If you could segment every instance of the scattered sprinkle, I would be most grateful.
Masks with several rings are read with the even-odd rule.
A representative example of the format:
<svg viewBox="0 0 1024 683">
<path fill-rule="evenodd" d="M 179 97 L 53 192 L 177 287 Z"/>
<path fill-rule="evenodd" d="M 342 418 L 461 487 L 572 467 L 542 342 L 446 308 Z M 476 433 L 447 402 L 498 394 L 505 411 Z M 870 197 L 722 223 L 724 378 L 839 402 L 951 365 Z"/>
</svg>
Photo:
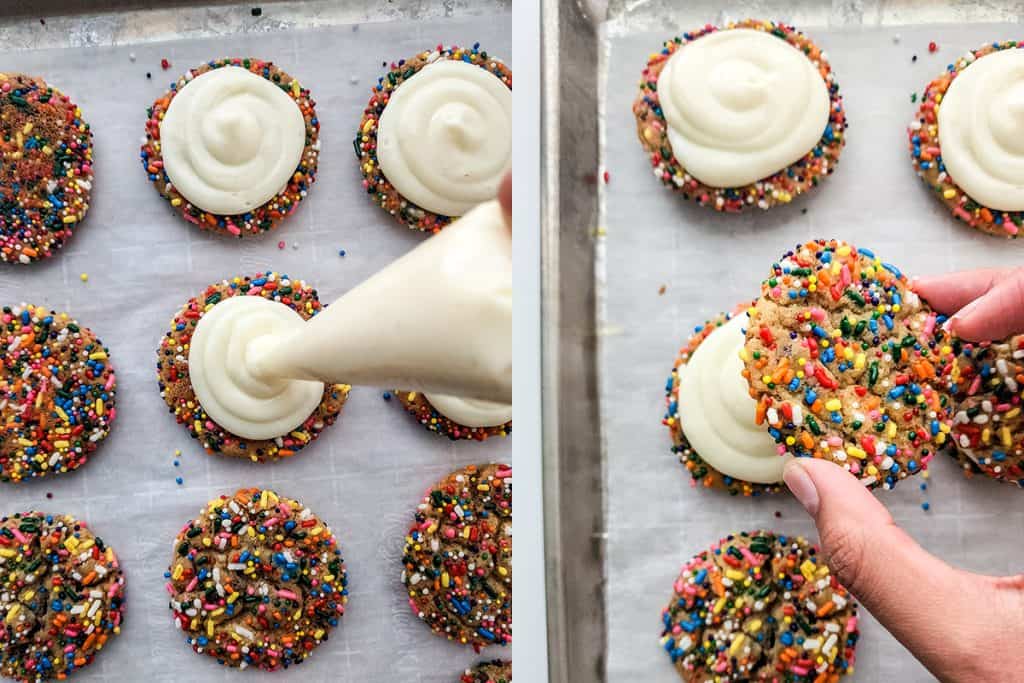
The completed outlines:
<svg viewBox="0 0 1024 683">
<path fill-rule="evenodd" d="M 912 59 L 911 61 L 915 64 L 918 58 L 916 54 L 915 54 L 913 56 L 912 54 Z"/>
<path fill-rule="evenodd" d="M 171 64 L 166 58 L 162 58 L 160 62 L 161 67 L 163 70 L 167 70 L 170 68 Z"/>
<path fill-rule="evenodd" d="M 262 8 L 260 7 L 253 7 L 251 10 L 251 15 L 254 17 L 260 17 L 262 14 Z"/>
<path fill-rule="evenodd" d="M 605 170 L 603 173 L 603 179 L 605 184 L 608 184 L 610 180 L 610 175 L 609 171 Z"/>
<path fill-rule="evenodd" d="M 277 243 L 277 246 L 279 250 L 284 250 L 287 246 L 285 241 L 282 240 Z"/>
<path fill-rule="evenodd" d="M 667 289 L 666 285 L 662 284 L 659 288 L 658 293 L 660 295 L 664 295 Z"/>
<path fill-rule="evenodd" d="M 391 393 L 387 391 L 384 391 L 382 395 L 383 400 L 388 401 L 390 401 L 392 397 Z"/>
<path fill-rule="evenodd" d="M 183 478 L 179 476 L 180 477 L 176 477 L 175 481 L 179 486 L 183 485 Z"/>
<path fill-rule="evenodd" d="M 346 250 L 342 249 L 338 251 L 338 253 L 340 257 L 345 257 L 346 255 Z"/>
<path fill-rule="evenodd" d="M 130 53 L 129 55 L 129 59 L 131 62 L 135 62 L 136 60 L 136 54 L 134 53 Z"/>
<path fill-rule="evenodd" d="M 928 43 L 928 50 L 931 54 L 936 52 L 938 48 L 937 44 L 933 41 Z"/>
<path fill-rule="evenodd" d="M 930 508 L 930 503 L 926 501 L 921 504 L 921 508 L 925 511 L 928 511 Z"/>
<path fill-rule="evenodd" d="M 84 272 L 80 274 L 80 280 L 83 282 L 87 282 L 89 278 L 89 277 L 87 273 Z"/>
</svg>

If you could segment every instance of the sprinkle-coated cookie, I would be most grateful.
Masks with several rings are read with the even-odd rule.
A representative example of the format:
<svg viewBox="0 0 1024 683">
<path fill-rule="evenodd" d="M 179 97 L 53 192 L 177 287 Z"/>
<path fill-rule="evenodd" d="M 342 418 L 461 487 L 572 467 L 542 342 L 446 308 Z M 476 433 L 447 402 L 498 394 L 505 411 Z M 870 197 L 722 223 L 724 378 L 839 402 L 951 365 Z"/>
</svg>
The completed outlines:
<svg viewBox="0 0 1024 683">
<path fill-rule="evenodd" d="M 496 660 L 480 663 L 471 669 L 467 669 L 460 679 L 460 683 L 511 683 L 512 679 L 512 665 L 511 661 Z"/>
<path fill-rule="evenodd" d="M 511 90 L 512 86 L 512 72 L 507 65 L 475 44 L 470 48 L 461 48 L 453 45 L 447 48 L 439 44 L 433 49 L 424 51 L 410 58 L 391 63 L 387 74 L 379 78 L 363 114 L 353 144 L 363 178 L 363 187 L 373 202 L 395 217 L 398 222 L 412 229 L 433 233 L 440 231 L 452 221 L 453 217 L 438 214 L 417 205 L 401 195 L 383 173 L 378 160 L 377 149 L 378 122 L 393 92 L 404 82 L 412 77 L 425 67 L 439 60 L 460 61 L 475 65 L 494 75 Z"/>
<path fill-rule="evenodd" d="M 0 518 L 0 672 L 0 676 L 27 683 L 49 680 L 62 680 L 91 663 L 113 635 L 119 635 L 124 614 L 125 580 L 115 553 L 83 523 L 69 516 L 29 512 Z"/>
<path fill-rule="evenodd" d="M 339 545 L 330 528 L 303 504 L 270 491 L 251 487 L 211 501 L 196 519 L 187 523 L 175 539 L 170 567 L 165 576 L 175 622 L 194 651 L 215 658 L 220 664 L 244 669 L 250 666 L 269 671 L 300 664 L 324 641 L 343 615 L 348 597 L 346 570 Z"/>
<path fill-rule="evenodd" d="M 0 150 L 4 162 L 0 167 L 0 261 L 24 264 L 53 256 L 72 235 L 88 211 L 93 179 L 92 132 L 81 111 L 67 96 L 41 79 L 14 73 L 0 73 Z"/>
<path fill-rule="evenodd" d="M 0 482 L 13 482 L 72 471 L 84 465 L 108 434 L 115 417 L 116 376 L 109 360 L 109 353 L 92 331 L 67 316 L 41 307 L 23 304 L 15 307 L 4 307 L 0 313 L 0 342 L 4 367 L 0 373 L 0 417 L 4 424 L 0 442 Z"/>
<path fill-rule="evenodd" d="M 442 414 L 433 406 L 422 392 L 413 392 L 395 389 L 394 394 L 406 411 L 428 430 L 441 436 L 445 436 L 454 441 L 461 440 L 470 440 L 483 441 L 493 437 L 505 437 L 510 435 L 512 431 L 512 421 L 490 427 L 472 427 L 461 425 Z"/>
<path fill-rule="evenodd" d="M 936 314 L 908 285 L 907 279 L 895 266 L 883 262 L 871 252 L 836 240 L 820 240 L 804 243 L 785 253 L 762 284 L 762 295 L 753 307 L 743 356 L 752 394 L 758 402 L 758 421 L 766 422 L 770 434 L 794 456 L 827 458 L 849 470 L 867 486 L 893 487 L 899 480 L 926 469 L 935 452 L 946 443 L 952 406 L 946 377 L 952 370 L 953 351 L 941 326 L 945 318 Z"/>
<path fill-rule="evenodd" d="M 178 422 L 186 428 L 192 437 L 198 439 L 208 453 L 216 453 L 258 461 L 276 460 L 293 456 L 315 439 L 336 420 L 349 394 L 350 386 L 341 384 L 326 385 L 323 400 L 315 411 L 296 429 L 275 439 L 249 440 L 230 433 L 212 421 L 200 405 L 192 387 L 188 370 L 189 343 L 196 326 L 203 315 L 218 302 L 237 295 L 258 296 L 287 305 L 308 320 L 322 309 L 316 291 L 303 281 L 290 279 L 287 275 L 271 272 L 258 274 L 253 277 L 237 277 L 211 285 L 199 295 L 190 299 L 172 320 L 170 330 L 165 334 L 157 351 L 157 373 L 161 395 Z"/>
<path fill-rule="evenodd" d="M 159 194 L 187 221 L 203 229 L 238 238 L 263 234 L 276 228 L 282 220 L 294 212 L 315 181 L 320 148 L 319 135 L 319 121 L 310 91 L 272 62 L 251 58 L 225 58 L 207 62 L 189 71 L 170 85 L 169 90 L 147 110 L 146 135 L 140 154 L 142 166 Z M 295 102 L 305 122 L 306 138 L 300 161 L 289 181 L 276 195 L 260 206 L 248 212 L 230 215 L 220 215 L 208 212 L 192 204 L 171 182 L 165 170 L 161 149 L 161 123 L 173 100 L 191 81 L 206 73 L 227 66 L 241 67 L 277 86 Z"/>
<path fill-rule="evenodd" d="M 684 427 L 680 419 L 677 399 L 680 380 L 679 372 L 704 340 L 736 315 L 746 315 L 740 312 L 744 307 L 733 314 L 722 313 L 694 329 L 694 333 L 680 350 L 670 375 L 665 385 L 666 397 L 666 410 L 662 422 L 669 430 L 672 441 L 672 452 L 677 454 L 681 463 L 690 474 L 693 485 L 699 484 L 705 487 L 726 490 L 732 495 L 757 496 L 768 493 L 777 493 L 781 487 L 777 484 L 766 484 L 743 481 L 723 474 L 702 458 L 691 445 L 684 432 Z"/>
<path fill-rule="evenodd" d="M 640 143 L 649 155 L 654 174 L 666 187 L 681 192 L 684 198 L 718 211 L 737 212 L 753 207 L 764 209 L 791 202 L 795 197 L 809 191 L 834 171 L 845 142 L 846 118 L 838 83 L 824 54 L 809 38 L 791 26 L 768 21 L 748 19 L 719 28 L 709 25 L 666 41 L 660 51 L 651 55 L 640 79 L 640 91 L 633 105 Z M 744 186 L 723 188 L 706 185 L 689 174 L 674 154 L 668 136 L 668 126 L 657 91 L 658 78 L 671 56 L 689 44 L 715 32 L 739 28 L 761 31 L 785 41 L 806 55 L 819 72 L 829 91 L 829 119 L 820 139 L 801 159 L 774 174 Z"/>
<path fill-rule="evenodd" d="M 980 471 L 992 478 L 1024 486 L 1024 416 L 1021 411 L 1024 397 L 1024 335 L 1016 335 L 1000 342 L 977 344 L 961 343 L 957 360 L 958 378 L 957 406 L 953 418 L 952 435 L 961 464 L 967 472 Z"/>
<path fill-rule="evenodd" d="M 411 608 L 435 633 L 455 642 L 472 645 L 476 652 L 489 645 L 510 645 L 512 637 L 511 607 L 512 597 L 512 467 L 500 464 L 470 465 L 451 473 L 428 491 L 419 506 L 407 536 L 403 557 L 402 579 L 407 589 Z"/>
<path fill-rule="evenodd" d="M 681 678 L 689 683 L 704 683 L 708 681 L 788 681 L 793 683 L 831 681 L 853 672 L 858 631 L 856 603 L 845 588 L 837 582 L 815 547 L 801 537 L 785 536 L 764 530 L 730 535 L 686 563 L 674 585 L 673 597 L 662 613 L 663 628 L 661 642 Z"/>
<path fill-rule="evenodd" d="M 1018 237 L 1024 222 L 1024 211 L 1003 211 L 981 205 L 966 194 L 956 183 L 947 171 L 942 159 L 941 138 L 938 121 L 938 110 L 943 97 L 957 76 L 977 60 L 998 51 L 1018 48 L 1017 40 L 987 44 L 956 59 L 945 71 L 926 86 L 920 98 L 920 104 L 915 116 L 908 126 L 908 144 L 912 164 L 919 177 L 933 190 L 936 196 L 956 218 L 972 227 L 991 234 L 1012 238 Z"/>
</svg>

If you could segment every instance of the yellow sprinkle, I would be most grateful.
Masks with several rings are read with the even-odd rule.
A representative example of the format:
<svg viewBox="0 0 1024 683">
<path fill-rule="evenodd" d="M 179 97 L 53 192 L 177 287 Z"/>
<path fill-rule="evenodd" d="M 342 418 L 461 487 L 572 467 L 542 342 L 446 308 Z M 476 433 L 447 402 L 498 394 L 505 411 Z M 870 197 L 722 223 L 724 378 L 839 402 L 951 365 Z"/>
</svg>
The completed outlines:
<svg viewBox="0 0 1024 683">
<path fill-rule="evenodd" d="M 842 402 L 838 399 L 834 398 L 827 401 L 825 405 L 826 409 L 832 412 L 836 412 L 841 410 L 842 406 Z"/>
<path fill-rule="evenodd" d="M 749 633 L 757 633 L 760 629 L 762 625 L 762 620 L 755 618 L 749 621 L 746 625 L 746 628 Z"/>
<path fill-rule="evenodd" d="M 7 615 L 6 619 L 6 623 L 10 624 L 14 622 L 17 616 L 20 611 L 21 607 L 20 603 L 14 603 L 10 608 Z"/>
<path fill-rule="evenodd" d="M 70 552 L 75 552 L 76 548 L 78 547 L 79 543 L 77 539 L 73 537 L 69 537 L 64 541 L 64 545 Z"/>
<path fill-rule="evenodd" d="M 854 365 L 855 369 L 861 369 L 865 366 L 866 358 L 865 353 L 858 353 L 855 358 Z"/>
<path fill-rule="evenodd" d="M 95 408 L 97 415 L 103 416 L 104 412 L 104 404 L 102 399 L 97 399 L 95 403 Z"/>
<path fill-rule="evenodd" d="M 83 282 L 87 282 L 89 277 L 87 273 L 84 272 L 80 274 L 80 280 Z"/>
<path fill-rule="evenodd" d="M 103 351 L 97 351 L 89 355 L 90 360 L 102 360 L 108 358 L 107 354 Z"/>
<path fill-rule="evenodd" d="M 741 651 L 746 638 L 744 634 L 738 633 L 734 639 L 730 647 L 730 655 L 735 656 Z"/>
<path fill-rule="evenodd" d="M 726 603 L 726 598 L 723 596 L 716 602 L 713 608 L 713 613 L 717 614 L 721 612 Z"/>
<path fill-rule="evenodd" d="M 77 217 L 73 215 L 68 215 L 63 218 L 63 223 L 65 224 L 69 224 L 77 222 Z"/>
<path fill-rule="evenodd" d="M 24 126 L 22 130 L 22 133 L 26 135 L 28 134 L 32 131 L 33 127 L 33 123 L 31 122 L 27 122 Z"/>
<path fill-rule="evenodd" d="M 176 580 L 180 579 L 184 572 L 183 565 L 177 564 L 174 568 L 172 575 L 172 580 Z"/>
<path fill-rule="evenodd" d="M 867 455 L 865 451 L 857 447 L 853 446 L 848 446 L 846 449 L 847 454 L 860 459 L 864 459 Z"/>
<path fill-rule="evenodd" d="M 1005 425 L 1000 431 L 1000 435 L 1002 443 L 1004 447 L 1008 448 L 1012 446 L 1012 439 L 1010 431 Z"/>
<path fill-rule="evenodd" d="M 817 567 L 817 565 L 809 560 L 805 560 L 800 566 L 800 570 L 807 581 L 813 580 L 815 571 Z"/>
<path fill-rule="evenodd" d="M 736 569 L 728 568 L 725 573 L 728 578 L 734 581 L 739 581 L 744 578 L 744 574 Z"/>
<path fill-rule="evenodd" d="M 0 548 L 0 557 L 8 558 L 14 557 L 17 553 L 14 549 L 6 548 Z"/>
</svg>

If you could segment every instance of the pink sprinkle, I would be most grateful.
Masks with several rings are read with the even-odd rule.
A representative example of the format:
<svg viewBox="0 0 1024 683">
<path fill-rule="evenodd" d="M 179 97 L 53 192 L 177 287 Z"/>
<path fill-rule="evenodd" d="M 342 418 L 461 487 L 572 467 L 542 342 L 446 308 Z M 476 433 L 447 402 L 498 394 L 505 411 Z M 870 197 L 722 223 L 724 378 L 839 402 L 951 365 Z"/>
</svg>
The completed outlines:
<svg viewBox="0 0 1024 683">
<path fill-rule="evenodd" d="M 749 549 L 745 547 L 741 547 L 740 551 L 743 556 L 751 566 L 756 566 L 759 564 L 754 556 Z"/>
<path fill-rule="evenodd" d="M 851 616 L 848 620 L 846 624 L 846 630 L 849 634 L 857 630 L 858 618 L 855 616 Z"/>
<path fill-rule="evenodd" d="M 803 666 L 799 666 L 794 664 L 790 667 L 790 671 L 800 676 L 806 676 L 809 670 L 808 668 Z"/>
<path fill-rule="evenodd" d="M 165 587 L 169 594 L 174 595 L 175 595 L 176 592 L 171 582 L 168 582 Z"/>
<path fill-rule="evenodd" d="M 226 229 L 233 235 L 237 236 L 241 234 L 241 229 L 232 223 L 227 221 L 226 225 Z"/>
<path fill-rule="evenodd" d="M 15 528 L 11 528 L 10 530 L 15 537 L 18 542 L 24 544 L 28 542 L 28 540 L 19 530 Z"/>
<path fill-rule="evenodd" d="M 189 584 L 188 584 L 186 588 L 186 592 L 190 592 L 195 589 L 198 584 L 198 577 L 193 577 Z"/>
<path fill-rule="evenodd" d="M 297 596 L 293 591 L 281 589 L 277 591 L 276 596 L 291 600 L 297 600 Z"/>
<path fill-rule="evenodd" d="M 281 250 L 285 249 L 286 245 L 286 242 L 282 240 L 277 243 L 277 247 Z"/>
<path fill-rule="evenodd" d="M 114 385 L 116 380 L 115 374 L 111 373 L 108 378 L 105 384 L 105 390 L 109 391 Z"/>
<path fill-rule="evenodd" d="M 981 379 L 980 375 L 976 375 L 971 384 L 968 390 L 968 395 L 974 395 L 979 390 L 981 383 Z"/>
<path fill-rule="evenodd" d="M 826 316 L 825 312 L 822 308 L 815 307 L 810 310 L 810 314 L 812 318 L 820 322 L 824 320 Z"/>
<path fill-rule="evenodd" d="M 933 311 L 927 318 L 923 329 L 925 336 L 931 336 L 933 333 L 936 321 L 936 315 Z"/>
<path fill-rule="evenodd" d="M 957 206 L 952 209 L 953 213 L 972 226 L 974 225 L 974 220 L 970 213 L 969 213 L 960 206 Z"/>
</svg>

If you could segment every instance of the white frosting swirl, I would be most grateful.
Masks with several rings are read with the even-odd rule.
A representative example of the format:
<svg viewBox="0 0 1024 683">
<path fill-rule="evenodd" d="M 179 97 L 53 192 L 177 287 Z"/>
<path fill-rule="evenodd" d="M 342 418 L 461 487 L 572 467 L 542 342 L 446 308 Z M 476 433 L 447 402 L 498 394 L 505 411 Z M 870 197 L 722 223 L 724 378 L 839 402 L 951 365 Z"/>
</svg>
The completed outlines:
<svg viewBox="0 0 1024 683">
<path fill-rule="evenodd" d="M 473 206 L 496 196 L 501 179 L 511 167 L 511 91 L 497 76 L 475 65 L 460 61 L 440 60 L 425 67 L 396 88 L 379 118 L 377 136 L 377 156 L 383 174 L 402 196 L 429 211 L 448 216 L 462 216 Z"/>
<path fill-rule="evenodd" d="M 164 168 L 171 182 L 188 201 L 207 212 L 218 215 L 231 215 L 245 213 L 267 202 L 284 188 L 300 163 L 306 140 L 306 126 L 298 105 L 275 84 L 239 66 L 226 66 L 208 71 L 190 81 L 173 97 L 160 125 L 161 146 Z"/>
<path fill-rule="evenodd" d="M 755 422 L 756 403 L 749 394 L 748 385 L 742 374 L 743 364 L 739 354 L 745 342 L 744 329 L 749 319 L 746 314 L 735 317 L 706 337 L 683 366 L 678 369 L 677 405 L 680 424 L 689 443 L 699 456 L 722 474 L 753 483 L 776 483 L 782 480 L 782 472 L 787 458 L 779 456 L 776 445 L 766 429 Z"/>
<path fill-rule="evenodd" d="M 270 439 L 285 435 L 299 426 L 311 415 L 323 398 L 324 384 L 316 381 L 262 378 L 252 371 L 251 357 L 259 352 L 261 346 L 302 327 L 304 320 L 298 313 L 284 304 L 256 296 L 233 296 L 215 305 L 201 317 L 191 338 L 188 360 L 190 380 L 199 403 L 212 420 L 232 434 L 249 439 Z"/>
<path fill-rule="evenodd" d="M 772 175 L 805 156 L 821 138 L 829 121 L 830 98 L 827 84 L 809 58 L 786 41 L 762 31 L 738 28 L 714 32 L 681 46 L 669 59 L 658 76 L 657 89 L 673 154 L 691 176 L 709 186 L 719 188 L 744 186 Z"/>
<path fill-rule="evenodd" d="M 942 160 L 951 178 L 972 199 L 982 205 L 1002 211 L 1024 211 L 1024 49 L 1006 49 L 987 54 L 959 72 L 946 91 L 938 108 L 938 121 Z"/>
<path fill-rule="evenodd" d="M 477 428 L 496 427 L 511 421 L 512 417 L 512 405 L 477 399 L 465 398 L 441 394 L 430 394 L 424 393 L 424 396 L 437 411 L 454 422 L 465 427 Z"/>
</svg>

